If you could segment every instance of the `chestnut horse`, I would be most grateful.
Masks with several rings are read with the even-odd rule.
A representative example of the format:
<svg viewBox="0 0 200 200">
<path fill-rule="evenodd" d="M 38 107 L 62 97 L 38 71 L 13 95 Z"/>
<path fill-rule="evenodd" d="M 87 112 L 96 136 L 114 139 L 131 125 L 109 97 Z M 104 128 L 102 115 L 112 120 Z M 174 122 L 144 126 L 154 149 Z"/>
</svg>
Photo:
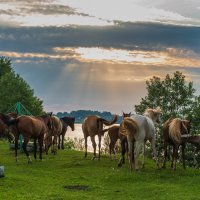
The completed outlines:
<svg viewBox="0 0 200 200">
<path fill-rule="evenodd" d="M 60 149 L 60 139 L 62 144 L 61 147 L 63 150 L 64 148 L 64 140 L 68 125 L 69 127 L 70 125 L 70 127 L 73 132 L 75 129 L 74 122 L 75 124 L 75 118 L 73 117 L 64 117 L 60 118 L 60 119 L 62 123 L 62 130 L 59 136 L 58 137 L 58 149 Z"/>
<path fill-rule="evenodd" d="M 101 138 L 103 134 L 103 125 L 109 126 L 113 124 L 117 121 L 118 116 L 116 114 L 113 119 L 114 120 L 108 121 L 98 116 L 94 115 L 93 115 L 85 118 L 82 124 L 82 128 L 84 136 L 85 142 L 85 157 L 87 157 L 87 137 L 90 136 L 94 151 L 93 157 L 93 161 L 96 157 L 96 148 L 95 135 L 98 135 L 99 143 L 98 148 L 99 146 L 99 155 L 98 159 L 100 160 L 100 156 L 101 142 Z"/>
<path fill-rule="evenodd" d="M 36 140 L 38 140 L 40 153 L 40 159 L 42 159 L 42 149 L 44 136 L 48 131 L 48 127 L 51 128 L 50 124 L 51 124 L 50 118 L 52 117 L 48 114 L 36 117 L 25 116 L 21 116 L 16 118 L 13 118 L 8 115 L 6 115 L 2 113 L 0 113 L 0 117 L 3 122 L 10 127 L 13 134 L 14 134 L 15 140 L 15 157 L 17 162 L 18 160 L 17 154 L 18 146 L 18 142 L 20 133 L 21 131 L 24 140 L 23 145 L 23 149 L 28 159 L 28 163 L 32 162 L 28 152 L 27 149 L 27 145 L 30 139 L 33 138 L 34 140 L 34 148 L 35 146 L 34 156 L 36 159 Z"/>
<path fill-rule="evenodd" d="M 164 123 L 163 128 L 164 146 L 164 157 L 163 168 L 167 167 L 166 166 L 167 150 L 168 145 L 172 145 L 173 147 L 173 151 L 171 167 L 174 170 L 176 170 L 176 165 L 178 154 L 178 150 L 180 145 L 182 146 L 182 150 L 183 166 L 184 170 L 185 168 L 185 153 L 184 153 L 186 141 L 183 137 L 184 135 L 189 136 L 191 127 L 191 121 L 187 120 L 182 120 L 179 118 L 174 118 L 176 119 L 170 118 Z"/>
</svg>

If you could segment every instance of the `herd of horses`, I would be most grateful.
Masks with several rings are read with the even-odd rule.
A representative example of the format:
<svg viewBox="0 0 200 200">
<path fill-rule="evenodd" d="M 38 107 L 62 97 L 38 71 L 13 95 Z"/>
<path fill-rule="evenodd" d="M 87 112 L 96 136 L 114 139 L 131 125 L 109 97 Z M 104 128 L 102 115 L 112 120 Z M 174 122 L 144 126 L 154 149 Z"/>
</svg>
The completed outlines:
<svg viewBox="0 0 200 200">
<path fill-rule="evenodd" d="M 127 113 L 123 113 L 123 118 L 119 126 L 115 124 L 119 116 L 115 115 L 111 121 L 106 120 L 96 115 L 86 117 L 82 124 L 82 129 L 85 141 L 85 157 L 87 157 L 87 138 L 90 137 L 94 151 L 93 154 L 93 160 L 97 158 L 95 136 L 98 135 L 98 159 L 100 159 L 101 145 L 101 139 L 105 132 L 108 132 L 110 140 L 109 148 L 110 158 L 112 153 L 113 153 L 116 159 L 115 145 L 118 139 L 121 141 L 121 156 L 118 165 L 120 168 L 125 162 L 125 154 L 127 153 L 129 159 L 130 169 L 132 171 L 134 166 L 137 172 L 139 169 L 138 157 L 142 152 L 142 169 L 144 166 L 146 141 L 150 141 L 153 152 L 153 157 L 156 163 L 156 165 L 159 169 L 159 160 L 156 148 L 156 123 L 161 123 L 161 118 L 162 112 L 159 107 L 155 109 L 147 108 L 143 115 Z M 34 142 L 34 157 L 36 160 L 37 144 L 39 145 L 39 158 L 42 159 L 42 152 L 45 151 L 47 155 L 50 147 L 53 154 L 57 154 L 57 149 L 64 148 L 64 138 L 68 125 L 73 132 L 75 129 L 75 117 L 65 117 L 59 118 L 49 113 L 39 116 L 19 116 L 15 113 L 4 114 L 0 112 L 0 133 L 3 130 L 10 130 L 7 132 L 8 136 L 12 132 L 15 142 L 15 157 L 17 162 L 18 160 L 17 152 L 20 133 L 23 137 L 23 149 L 28 159 L 28 163 L 32 162 L 27 149 L 27 145 L 31 138 Z M 168 145 L 173 145 L 172 163 L 171 166 L 175 171 L 179 147 L 182 146 L 183 167 L 185 168 L 185 155 L 184 151 L 187 143 L 190 143 L 196 146 L 196 151 L 200 150 L 200 136 L 191 136 L 191 121 L 178 118 L 170 118 L 163 124 L 162 131 L 163 129 L 164 152 L 164 157 L 163 168 L 166 168 L 166 160 L 169 155 Z M 108 128 L 104 129 L 104 126 L 111 126 Z"/>
</svg>

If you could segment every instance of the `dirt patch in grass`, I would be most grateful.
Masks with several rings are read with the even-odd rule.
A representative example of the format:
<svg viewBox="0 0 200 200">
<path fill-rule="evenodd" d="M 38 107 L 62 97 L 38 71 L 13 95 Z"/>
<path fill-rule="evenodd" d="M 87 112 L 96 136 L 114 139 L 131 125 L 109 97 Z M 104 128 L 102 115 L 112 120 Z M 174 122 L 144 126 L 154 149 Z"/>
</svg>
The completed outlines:
<svg viewBox="0 0 200 200">
<path fill-rule="evenodd" d="M 65 189 L 76 190 L 88 190 L 89 186 L 83 185 L 72 185 L 70 186 L 64 186 Z"/>
</svg>

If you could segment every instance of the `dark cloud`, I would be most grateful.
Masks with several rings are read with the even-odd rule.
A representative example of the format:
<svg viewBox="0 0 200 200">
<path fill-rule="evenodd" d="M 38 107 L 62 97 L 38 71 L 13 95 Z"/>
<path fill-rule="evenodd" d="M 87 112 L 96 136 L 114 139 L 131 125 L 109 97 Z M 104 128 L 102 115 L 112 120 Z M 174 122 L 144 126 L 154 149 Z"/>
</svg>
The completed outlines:
<svg viewBox="0 0 200 200">
<path fill-rule="evenodd" d="M 51 53 L 53 47 L 97 47 L 112 48 L 146 50 L 157 50 L 157 51 L 172 47 L 192 50 L 200 54 L 200 27 L 189 27 L 170 25 L 164 25 L 152 23 L 118 23 L 118 25 L 105 27 L 78 26 L 74 27 L 25 27 L 16 28 L 8 27 L 0 27 L 0 51 L 7 51 L 30 52 L 42 52 Z M 12 40 L 8 35 L 13 36 Z"/>
</svg>

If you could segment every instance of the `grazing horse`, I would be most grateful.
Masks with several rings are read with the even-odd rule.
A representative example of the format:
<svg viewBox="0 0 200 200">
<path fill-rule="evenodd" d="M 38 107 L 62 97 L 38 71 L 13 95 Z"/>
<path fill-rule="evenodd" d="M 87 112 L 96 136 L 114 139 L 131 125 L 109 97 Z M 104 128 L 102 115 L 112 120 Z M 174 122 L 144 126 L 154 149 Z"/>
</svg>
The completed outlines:
<svg viewBox="0 0 200 200">
<path fill-rule="evenodd" d="M 103 125 L 109 126 L 113 124 L 117 121 L 118 116 L 116 114 L 113 119 L 114 120 L 108 121 L 98 116 L 94 115 L 93 115 L 85 118 L 82 124 L 82 128 L 84 136 L 85 142 L 85 157 L 87 157 L 87 137 L 90 136 L 94 151 L 93 158 L 94 160 L 96 157 L 96 148 L 95 135 L 98 135 L 99 143 L 99 161 L 100 159 L 100 154 L 101 142 L 101 138 L 103 134 Z"/>
<path fill-rule="evenodd" d="M 75 118 L 73 117 L 64 117 L 60 118 L 60 119 L 62 123 L 62 127 L 63 127 L 61 132 L 59 136 L 58 137 L 58 149 L 60 149 L 60 141 L 61 139 L 62 144 L 61 148 L 64 149 L 64 140 L 68 125 L 69 127 L 70 125 L 71 130 L 74 131 L 75 129 L 75 124 L 74 126 L 75 122 Z M 61 137 L 63 138 L 60 138 Z"/>
<path fill-rule="evenodd" d="M 38 117 L 22 116 L 15 118 L 13 118 L 8 115 L 6 115 L 2 113 L 0 113 L 0 117 L 3 122 L 8 126 L 10 127 L 13 134 L 14 134 L 15 140 L 15 157 L 17 162 L 18 160 L 17 154 L 18 146 L 18 141 L 20 133 L 21 131 L 24 140 L 23 145 L 23 149 L 28 159 L 28 163 L 32 162 L 28 152 L 27 149 L 27 145 L 30 139 L 33 137 L 34 141 L 38 140 L 40 153 L 40 159 L 42 159 L 42 150 L 44 135 L 47 133 L 50 121 L 50 115 L 48 114 L 41 116 Z M 35 149 L 34 157 L 36 158 L 36 151 Z"/>
<path fill-rule="evenodd" d="M 163 128 L 164 146 L 164 157 L 163 168 L 167 167 L 166 166 L 167 150 L 168 145 L 172 145 L 173 147 L 173 151 L 171 167 L 174 169 L 172 170 L 176 170 L 176 163 L 178 155 L 178 150 L 180 145 L 182 145 L 182 150 L 183 166 L 184 170 L 185 168 L 185 155 L 184 151 L 185 149 L 186 139 L 183 137 L 184 135 L 189 136 L 191 127 L 191 121 L 189 120 L 182 120 L 178 118 L 172 119 L 174 118 L 170 118 L 164 123 Z"/>
<path fill-rule="evenodd" d="M 45 137 L 45 150 L 47 155 L 48 153 L 48 151 L 51 145 L 52 145 L 52 153 L 56 154 L 57 152 L 57 139 L 59 135 L 60 135 L 62 131 L 63 125 L 61 121 L 58 117 L 54 116 L 52 116 L 51 119 L 53 128 L 52 129 L 49 133 L 48 131 L 47 137 Z"/>
<path fill-rule="evenodd" d="M 143 154 L 142 167 L 144 167 L 144 162 L 145 144 L 148 139 L 152 145 L 153 153 L 153 155 L 156 159 L 156 163 L 158 167 L 158 160 L 157 153 L 155 145 L 156 140 L 156 136 L 155 123 L 160 123 L 161 110 L 159 107 L 156 109 L 152 109 L 150 108 L 146 109 L 143 115 L 136 114 L 131 117 L 127 119 L 129 120 L 127 123 L 131 123 L 132 124 L 136 122 L 138 127 L 138 131 L 136 134 L 136 127 L 135 129 L 130 125 L 123 126 L 123 120 L 122 123 L 121 128 L 120 130 L 121 134 L 128 133 L 132 131 L 133 130 L 135 130 L 134 134 L 133 132 L 135 143 L 133 140 L 132 135 L 131 137 L 127 137 L 128 143 L 129 152 L 129 156 L 132 156 L 133 144 L 134 146 L 134 151 L 135 169 L 139 171 L 138 159 L 142 146 L 143 148 Z M 131 119 L 134 120 L 130 122 L 130 118 Z M 128 158 L 133 160 L 133 156 L 132 158 Z M 120 166 L 120 162 L 118 166 Z M 131 169 L 132 171 L 132 167 L 131 165 Z"/>
<path fill-rule="evenodd" d="M 104 133 L 108 131 L 109 139 L 110 137 L 109 150 L 110 158 L 112 158 L 111 154 L 112 154 L 113 151 L 114 156 L 115 160 L 116 158 L 115 146 L 118 139 L 120 139 L 121 143 L 122 158 L 122 161 L 124 164 L 125 160 L 124 155 L 126 151 L 126 147 L 127 141 L 126 137 L 119 132 L 119 127 L 121 126 L 117 125 L 115 125 L 107 129 L 104 129 L 103 132 Z M 123 111 L 123 120 L 125 117 L 129 117 L 131 116 L 131 112 L 129 113 L 124 113 Z"/>
</svg>

